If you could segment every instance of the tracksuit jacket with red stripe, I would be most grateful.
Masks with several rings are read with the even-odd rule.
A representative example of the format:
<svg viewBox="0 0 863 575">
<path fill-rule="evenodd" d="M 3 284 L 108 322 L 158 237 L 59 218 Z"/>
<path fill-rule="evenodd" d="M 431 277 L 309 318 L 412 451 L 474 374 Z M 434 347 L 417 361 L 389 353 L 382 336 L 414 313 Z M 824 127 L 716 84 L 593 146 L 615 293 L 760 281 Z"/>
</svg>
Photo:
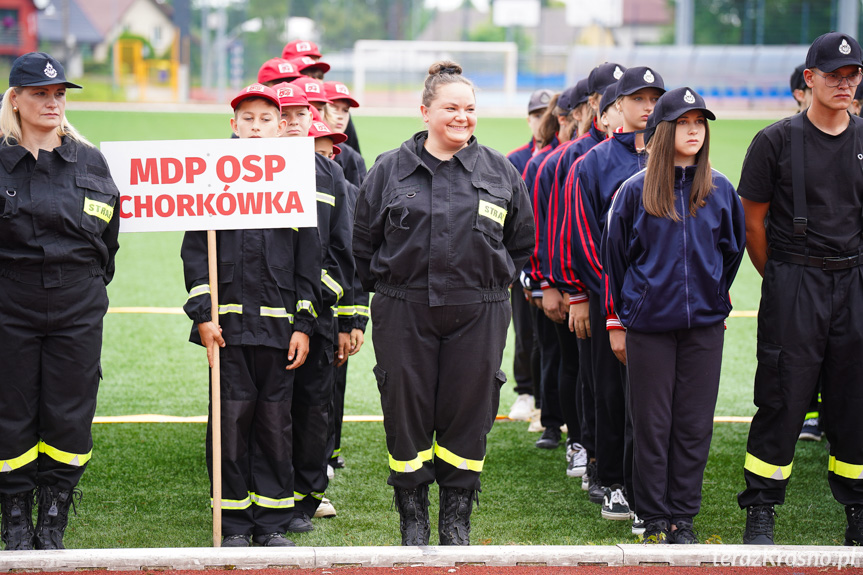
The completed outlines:
<svg viewBox="0 0 863 575">
<path fill-rule="evenodd" d="M 534 203 L 536 199 L 534 193 L 534 185 L 541 166 L 548 155 L 558 147 L 560 143 L 556 134 L 551 143 L 537 151 L 535 150 L 534 156 L 529 160 L 522 174 L 522 176 L 525 182 L 533 213 L 535 214 L 537 209 Z M 541 294 L 539 282 L 532 279 L 533 275 L 539 273 L 538 263 L 531 256 L 524 268 L 525 279 L 528 283 L 525 286 L 533 291 L 533 297 L 541 297 Z M 535 241 L 537 237 L 535 234 Z"/>
<path fill-rule="evenodd" d="M 507 154 L 507 158 L 516 168 L 521 175 L 524 171 L 527 164 L 533 155 L 535 148 L 535 139 L 533 137 L 528 143 L 513 150 Z"/>
<path fill-rule="evenodd" d="M 645 166 L 647 157 L 645 153 L 635 151 L 635 132 L 617 134 L 592 148 L 578 164 L 574 187 L 573 228 L 574 233 L 572 251 L 574 269 L 578 271 L 578 277 L 592 293 L 604 294 L 603 266 L 600 255 L 600 243 L 606 220 L 614 195 L 622 183 Z"/>
<path fill-rule="evenodd" d="M 605 305 L 607 314 L 611 316 L 616 312 L 623 327 L 642 332 L 662 332 L 711 326 L 725 320 L 731 310 L 729 291 L 745 252 L 745 222 L 743 209 L 734 187 L 724 175 L 713 170 L 714 189 L 693 217 L 689 212 L 689 198 L 696 166 L 676 167 L 674 185 L 675 206 L 681 221 L 650 215 L 644 210 L 642 196 L 646 171 L 642 170 L 624 183 L 614 198 L 602 238 L 602 252 L 606 282 Z"/>
</svg>

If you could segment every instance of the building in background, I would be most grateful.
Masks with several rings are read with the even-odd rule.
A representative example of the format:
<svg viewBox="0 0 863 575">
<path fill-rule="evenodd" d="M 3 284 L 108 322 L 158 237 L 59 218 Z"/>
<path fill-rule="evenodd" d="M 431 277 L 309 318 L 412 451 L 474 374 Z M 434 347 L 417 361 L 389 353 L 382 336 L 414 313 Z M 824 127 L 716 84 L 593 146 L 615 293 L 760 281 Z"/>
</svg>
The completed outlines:
<svg viewBox="0 0 863 575">
<path fill-rule="evenodd" d="M 27 52 L 35 51 L 38 45 L 36 25 L 36 17 L 37 7 L 33 0 L 0 0 L 0 55 L 13 59 Z"/>
</svg>

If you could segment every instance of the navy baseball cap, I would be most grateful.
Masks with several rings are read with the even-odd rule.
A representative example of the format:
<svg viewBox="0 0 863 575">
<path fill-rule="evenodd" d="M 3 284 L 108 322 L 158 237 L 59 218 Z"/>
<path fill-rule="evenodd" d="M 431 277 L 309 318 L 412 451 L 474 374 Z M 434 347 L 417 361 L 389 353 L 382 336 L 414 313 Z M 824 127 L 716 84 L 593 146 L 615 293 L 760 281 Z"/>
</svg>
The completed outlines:
<svg viewBox="0 0 863 575">
<path fill-rule="evenodd" d="M 790 85 L 792 92 L 799 89 L 802 90 L 807 88 L 803 73 L 806 68 L 805 62 L 796 67 L 790 78 Z"/>
<path fill-rule="evenodd" d="M 587 101 L 589 96 L 587 89 L 587 79 L 582 79 L 573 86 L 563 91 L 558 100 L 557 106 L 568 113 Z"/>
<path fill-rule="evenodd" d="M 813 42 L 808 51 L 805 63 L 806 69 L 817 68 L 824 72 L 832 72 L 843 66 L 853 65 L 860 67 L 863 63 L 863 51 L 857 41 L 849 35 L 836 32 L 830 32 L 820 36 Z"/>
<path fill-rule="evenodd" d="M 606 87 L 606 88 L 600 102 L 600 106 L 599 110 L 600 116 L 610 106 L 616 101 L 618 97 L 617 93 L 618 83 L 616 82 Z"/>
<path fill-rule="evenodd" d="M 667 92 L 658 99 L 653 111 L 648 118 L 644 138 L 646 143 L 653 134 L 660 122 L 675 120 L 685 113 L 694 110 L 700 110 L 708 120 L 716 120 L 715 115 L 707 108 L 704 100 L 694 89 L 687 87 L 682 87 Z"/>
<path fill-rule="evenodd" d="M 654 88 L 659 90 L 664 93 L 664 82 L 660 74 L 648 67 L 634 67 L 626 70 L 623 74 L 618 82 L 618 97 L 632 94 L 644 88 Z"/>
<path fill-rule="evenodd" d="M 547 108 L 548 105 L 554 93 L 548 89 L 538 89 L 531 94 L 528 105 L 528 114 Z"/>
<path fill-rule="evenodd" d="M 82 88 L 82 86 L 66 80 L 64 68 L 56 59 L 44 52 L 31 52 L 18 57 L 12 64 L 9 77 L 9 87 L 41 86 L 59 84 L 63 84 L 68 88 Z"/>
<path fill-rule="evenodd" d="M 627 68 L 618 64 L 606 62 L 595 67 L 590 73 L 588 77 L 588 90 L 590 94 L 597 93 L 603 94 L 608 86 L 616 82 L 620 79 Z"/>
</svg>

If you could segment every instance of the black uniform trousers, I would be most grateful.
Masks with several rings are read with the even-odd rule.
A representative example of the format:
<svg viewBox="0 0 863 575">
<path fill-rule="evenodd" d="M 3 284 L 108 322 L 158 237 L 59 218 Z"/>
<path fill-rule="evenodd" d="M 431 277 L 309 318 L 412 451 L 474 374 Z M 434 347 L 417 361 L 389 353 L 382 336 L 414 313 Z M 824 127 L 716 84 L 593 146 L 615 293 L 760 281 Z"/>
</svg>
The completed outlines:
<svg viewBox="0 0 863 575">
<path fill-rule="evenodd" d="M 305 363 L 297 369 L 294 386 L 292 412 L 295 431 L 293 435 L 293 459 L 295 502 L 294 513 L 304 513 L 313 516 L 328 485 L 326 469 L 329 457 L 328 447 L 334 383 L 333 348 L 332 340 L 317 332 L 310 338 L 310 351 Z"/>
<path fill-rule="evenodd" d="M 333 399 L 331 403 L 331 415 L 329 423 L 329 436 L 327 447 L 328 459 L 336 457 L 341 454 L 341 435 L 343 423 L 347 376 L 349 360 L 340 366 L 334 367 L 334 386 Z"/>
<path fill-rule="evenodd" d="M 291 510 L 294 504 L 292 460 L 292 430 L 291 407 L 294 372 L 286 370 L 288 350 L 263 346 L 229 345 L 220 349 L 221 394 L 222 492 L 222 535 L 260 535 L 286 532 Z M 208 421 L 206 456 L 212 485 L 212 438 L 210 417 Z"/>
<path fill-rule="evenodd" d="M 824 431 L 830 446 L 828 481 L 835 499 L 843 505 L 860 505 L 863 501 L 863 331 L 863 267 L 831 271 L 768 259 L 765 269 L 758 320 L 757 367 L 755 378 L 754 401 L 758 409 L 751 423 L 744 466 L 746 489 L 737 496 L 740 507 L 767 504 L 782 504 L 793 461 L 796 442 L 808 407 L 821 377 L 821 414 Z"/>
<path fill-rule="evenodd" d="M 595 382 L 593 376 L 591 344 L 593 337 L 578 340 L 579 364 L 579 377 L 578 388 L 579 396 L 578 405 L 581 430 L 581 443 L 590 458 L 594 458 L 596 451 L 596 440 L 595 436 L 596 428 Z"/>
<path fill-rule="evenodd" d="M 534 386 L 531 362 L 535 347 L 531 306 L 524 296 L 523 290 L 516 284 L 511 290 L 512 321 L 514 333 L 513 376 L 515 383 L 515 393 L 520 394 L 534 394 Z"/>
<path fill-rule="evenodd" d="M 72 489 L 80 480 L 93 449 L 91 430 L 101 372 L 100 361 L 103 319 L 109 305 L 103 276 L 82 269 L 83 280 L 57 287 L 45 288 L 0 277 L 0 368 L 3 372 L 0 395 L 0 493 L 12 494 L 30 491 L 38 485 L 55 485 L 64 490 Z"/>
<path fill-rule="evenodd" d="M 372 338 L 377 363 L 374 369 L 381 398 L 390 469 L 388 483 L 396 487 L 410 489 L 436 481 L 443 487 L 479 490 L 481 473 L 486 451 L 486 437 L 496 418 L 501 388 L 506 378 L 500 369 L 511 313 L 509 301 L 433 307 L 387 296 L 379 292 L 371 301 L 373 327 Z"/>
<path fill-rule="evenodd" d="M 534 307 L 532 311 L 534 315 L 534 332 L 539 344 L 540 354 L 540 422 L 544 428 L 560 428 L 564 423 L 558 388 L 561 374 L 561 352 L 554 322 L 546 316 L 542 309 Z"/>
<path fill-rule="evenodd" d="M 579 385 L 579 366 L 578 339 L 574 332 L 570 331 L 568 325 L 568 315 L 563 324 L 553 323 L 557 335 L 561 361 L 558 382 L 558 391 L 561 413 L 568 430 L 568 442 L 581 444 L 581 427 L 579 415 L 580 392 Z"/>
<path fill-rule="evenodd" d="M 606 327 L 606 317 L 601 295 L 591 292 L 589 302 L 592 340 L 591 347 L 593 373 L 595 380 L 596 432 L 595 430 L 597 473 L 600 484 L 605 487 L 617 484 L 626 486 L 628 498 L 633 498 L 631 469 L 632 461 L 632 436 L 631 419 L 628 414 L 626 398 L 626 368 L 612 352 Z"/>
<path fill-rule="evenodd" d="M 633 473 L 637 516 L 647 522 L 663 519 L 675 522 L 680 519 L 692 519 L 700 510 L 704 469 L 707 463 L 713 428 L 713 419 L 718 393 L 724 334 L 724 324 L 656 333 L 646 333 L 626 330 L 627 367 L 629 375 L 629 405 L 633 427 Z"/>
</svg>

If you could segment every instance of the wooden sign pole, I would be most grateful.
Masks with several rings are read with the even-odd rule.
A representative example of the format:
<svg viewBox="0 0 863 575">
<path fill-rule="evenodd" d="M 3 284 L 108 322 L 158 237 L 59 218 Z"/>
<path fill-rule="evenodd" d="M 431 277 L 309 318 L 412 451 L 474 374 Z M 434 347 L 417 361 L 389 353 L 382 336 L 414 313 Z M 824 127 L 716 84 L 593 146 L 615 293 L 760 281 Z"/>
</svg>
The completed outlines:
<svg viewBox="0 0 863 575">
<path fill-rule="evenodd" d="M 213 542 L 214 547 L 220 548 L 222 536 L 221 514 L 222 508 L 221 431 L 220 371 L 220 355 L 218 345 L 214 345 L 213 355 L 213 364 L 211 370 L 211 413 L 212 447 Z M 207 233 L 209 280 L 211 295 L 211 317 L 214 324 L 219 327 L 218 278 L 216 230 L 209 230 Z"/>
</svg>

